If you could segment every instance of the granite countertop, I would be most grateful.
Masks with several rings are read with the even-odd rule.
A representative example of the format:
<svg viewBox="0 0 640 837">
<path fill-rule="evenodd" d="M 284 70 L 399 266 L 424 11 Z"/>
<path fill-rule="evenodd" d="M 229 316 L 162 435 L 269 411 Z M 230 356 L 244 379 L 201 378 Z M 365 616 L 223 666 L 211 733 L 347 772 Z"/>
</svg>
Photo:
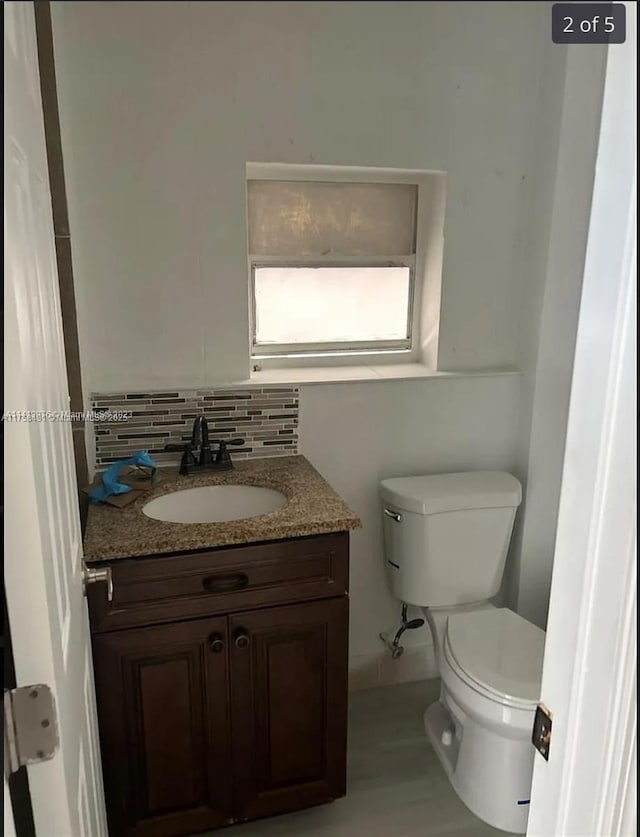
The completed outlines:
<svg viewBox="0 0 640 837">
<path fill-rule="evenodd" d="M 298 455 L 235 462 L 233 471 L 202 473 L 181 477 L 175 469 L 159 469 L 159 483 L 126 508 L 119 509 L 103 505 L 93 505 L 89 508 L 84 540 L 84 555 L 87 563 L 148 555 L 178 552 L 343 531 L 360 528 L 361 521 L 308 461 L 304 456 Z M 142 507 L 152 499 L 171 492 L 202 486 L 224 484 L 242 484 L 276 489 L 287 495 L 288 503 L 282 508 L 255 518 L 222 522 L 190 524 L 165 522 L 149 518 L 142 511 Z"/>
</svg>

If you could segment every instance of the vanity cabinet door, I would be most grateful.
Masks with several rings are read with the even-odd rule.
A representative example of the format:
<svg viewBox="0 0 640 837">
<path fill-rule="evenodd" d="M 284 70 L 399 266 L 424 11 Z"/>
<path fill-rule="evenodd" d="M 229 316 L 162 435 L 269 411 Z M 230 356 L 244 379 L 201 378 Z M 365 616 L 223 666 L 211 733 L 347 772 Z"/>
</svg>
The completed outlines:
<svg viewBox="0 0 640 837">
<path fill-rule="evenodd" d="M 347 705 L 348 598 L 342 597 L 233 615 L 229 617 L 234 793 L 234 813 L 238 820 L 251 819 L 306 807 L 342 796 L 345 792 Z"/>
<path fill-rule="evenodd" d="M 157 837 L 190 834 L 232 822 L 230 766 L 230 722 L 228 696 L 229 657 L 226 617 L 218 617 L 153 627 L 109 633 L 94 637 L 94 663 L 110 834 L 115 836 Z"/>
</svg>

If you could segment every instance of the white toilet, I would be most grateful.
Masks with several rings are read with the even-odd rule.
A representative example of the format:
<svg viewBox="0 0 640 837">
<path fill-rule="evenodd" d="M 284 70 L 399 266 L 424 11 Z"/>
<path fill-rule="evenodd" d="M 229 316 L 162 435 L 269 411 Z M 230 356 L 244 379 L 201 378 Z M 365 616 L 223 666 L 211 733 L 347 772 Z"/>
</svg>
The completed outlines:
<svg viewBox="0 0 640 837">
<path fill-rule="evenodd" d="M 521 485 L 512 475 L 494 470 L 388 479 L 381 483 L 384 520 L 385 560 L 392 592 L 402 602 L 422 608 L 432 633 L 442 684 L 440 700 L 425 709 L 425 731 L 457 793 L 471 811 L 495 828 L 518 833 L 526 833 L 534 753 L 531 739 L 535 710 L 539 699 L 545 632 L 506 608 L 497 608 L 488 601 L 500 588 L 516 510 L 521 501 Z"/>
</svg>

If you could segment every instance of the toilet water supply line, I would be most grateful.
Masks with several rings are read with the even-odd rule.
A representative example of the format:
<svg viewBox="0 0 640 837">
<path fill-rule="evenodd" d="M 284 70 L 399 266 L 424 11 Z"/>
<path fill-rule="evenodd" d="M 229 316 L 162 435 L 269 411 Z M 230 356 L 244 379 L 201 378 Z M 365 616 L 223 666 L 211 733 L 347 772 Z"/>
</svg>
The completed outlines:
<svg viewBox="0 0 640 837">
<path fill-rule="evenodd" d="M 404 653 L 404 647 L 399 644 L 400 638 L 405 631 L 420 628 L 425 624 L 425 620 L 421 618 L 407 620 L 407 613 L 408 607 L 406 603 L 403 603 L 401 613 L 401 624 L 392 639 L 388 633 L 383 632 L 379 634 L 379 637 L 391 653 L 393 659 L 399 658 Z"/>
</svg>

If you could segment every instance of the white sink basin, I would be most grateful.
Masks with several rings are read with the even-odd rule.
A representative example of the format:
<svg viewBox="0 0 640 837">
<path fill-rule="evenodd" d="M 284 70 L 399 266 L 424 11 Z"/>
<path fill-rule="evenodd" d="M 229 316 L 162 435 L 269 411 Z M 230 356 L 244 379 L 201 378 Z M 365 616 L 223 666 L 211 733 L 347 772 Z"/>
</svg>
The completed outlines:
<svg viewBox="0 0 640 837">
<path fill-rule="evenodd" d="M 145 515 L 156 520 L 178 523 L 203 523 L 236 520 L 256 517 L 283 507 L 288 501 L 286 496 L 280 492 L 272 489 L 245 485 L 217 485 L 199 487 L 173 492 L 154 499 L 143 506 L 142 510 Z"/>
</svg>

